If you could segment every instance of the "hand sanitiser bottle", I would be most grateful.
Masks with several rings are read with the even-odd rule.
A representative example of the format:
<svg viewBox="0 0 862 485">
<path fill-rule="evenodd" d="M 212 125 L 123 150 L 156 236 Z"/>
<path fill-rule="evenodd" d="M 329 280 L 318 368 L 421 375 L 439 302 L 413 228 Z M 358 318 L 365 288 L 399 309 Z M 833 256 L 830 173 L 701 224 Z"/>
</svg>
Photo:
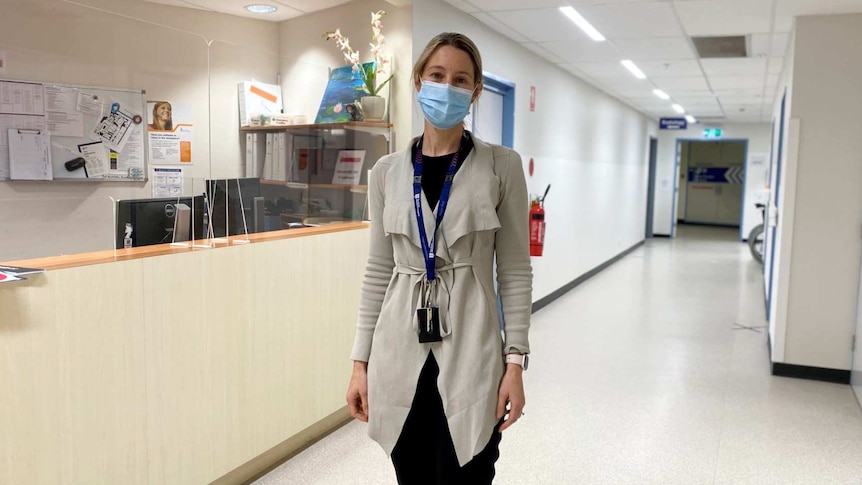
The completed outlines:
<svg viewBox="0 0 862 485">
<path fill-rule="evenodd" d="M 126 223 L 125 225 L 124 248 L 132 248 L 133 245 L 132 236 L 133 229 L 131 223 Z"/>
</svg>

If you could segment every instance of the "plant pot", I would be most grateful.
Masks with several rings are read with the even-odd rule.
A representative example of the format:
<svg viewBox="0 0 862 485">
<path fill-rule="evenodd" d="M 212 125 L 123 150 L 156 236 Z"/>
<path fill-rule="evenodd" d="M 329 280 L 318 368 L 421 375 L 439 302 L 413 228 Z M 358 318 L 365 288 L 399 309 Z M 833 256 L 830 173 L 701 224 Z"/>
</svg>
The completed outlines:
<svg viewBox="0 0 862 485">
<path fill-rule="evenodd" d="M 365 120 L 372 121 L 382 121 L 385 115 L 386 107 L 385 99 L 380 96 L 362 96 L 360 102 Z"/>
</svg>

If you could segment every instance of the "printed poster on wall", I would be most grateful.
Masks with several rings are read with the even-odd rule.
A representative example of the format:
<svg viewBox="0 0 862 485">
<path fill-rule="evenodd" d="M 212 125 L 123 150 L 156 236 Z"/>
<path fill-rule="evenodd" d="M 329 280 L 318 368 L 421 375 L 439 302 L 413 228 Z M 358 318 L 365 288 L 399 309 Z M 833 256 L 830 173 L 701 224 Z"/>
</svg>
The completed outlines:
<svg viewBox="0 0 862 485">
<path fill-rule="evenodd" d="M 192 165 L 192 155 L 193 119 L 190 105 L 180 104 L 167 101 L 151 101 L 147 103 L 148 119 L 147 129 L 149 138 L 150 163 L 161 165 Z"/>
</svg>

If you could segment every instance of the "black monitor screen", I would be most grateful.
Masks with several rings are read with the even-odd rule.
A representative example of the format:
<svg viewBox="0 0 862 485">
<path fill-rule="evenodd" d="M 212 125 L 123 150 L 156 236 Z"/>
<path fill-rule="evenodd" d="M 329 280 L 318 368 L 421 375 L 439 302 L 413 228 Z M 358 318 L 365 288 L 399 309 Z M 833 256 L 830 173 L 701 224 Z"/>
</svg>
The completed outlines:
<svg viewBox="0 0 862 485">
<path fill-rule="evenodd" d="M 224 179 L 207 181 L 207 194 L 212 205 L 210 220 L 215 237 L 223 237 L 229 228 L 229 235 L 239 235 L 244 233 L 247 226 L 249 233 L 256 232 L 255 226 L 254 199 L 261 195 L 260 180 L 256 178 L 244 178 L 240 179 Z"/>
<path fill-rule="evenodd" d="M 180 241 L 185 241 L 204 238 L 203 230 L 204 207 L 203 209 L 204 196 L 193 197 L 165 198 L 127 200 L 118 200 L 116 232 L 116 247 L 119 249 L 124 247 L 126 224 L 130 224 L 132 229 L 132 246 L 136 247 Z M 187 223 L 177 223 L 178 231 L 183 231 L 174 238 L 174 230 L 178 212 L 182 214 L 185 209 L 190 211 L 188 218 L 194 221 L 194 225 Z M 194 227 L 194 234 L 190 231 Z"/>
</svg>

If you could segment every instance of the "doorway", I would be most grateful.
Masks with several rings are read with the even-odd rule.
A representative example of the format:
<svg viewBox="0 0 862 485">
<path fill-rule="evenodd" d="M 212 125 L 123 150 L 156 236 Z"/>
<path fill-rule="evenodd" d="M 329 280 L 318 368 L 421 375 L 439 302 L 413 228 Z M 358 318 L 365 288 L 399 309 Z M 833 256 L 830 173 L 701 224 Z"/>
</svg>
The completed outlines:
<svg viewBox="0 0 862 485">
<path fill-rule="evenodd" d="M 483 72 L 483 92 L 479 99 L 473 106 L 467 124 L 475 135 L 484 141 L 491 143 L 513 148 L 514 124 L 515 84 L 487 72 Z"/>
<path fill-rule="evenodd" d="M 650 240 L 654 235 L 653 231 L 654 215 L 655 188 L 657 164 L 657 145 L 658 139 L 651 137 L 649 141 L 648 189 L 647 194 L 647 205 L 645 238 Z"/>
<path fill-rule="evenodd" d="M 678 140 L 677 149 L 679 172 L 678 210 L 673 224 L 681 224 L 736 228 L 741 227 L 744 201 L 745 172 L 748 146 L 748 140 Z"/>
</svg>

